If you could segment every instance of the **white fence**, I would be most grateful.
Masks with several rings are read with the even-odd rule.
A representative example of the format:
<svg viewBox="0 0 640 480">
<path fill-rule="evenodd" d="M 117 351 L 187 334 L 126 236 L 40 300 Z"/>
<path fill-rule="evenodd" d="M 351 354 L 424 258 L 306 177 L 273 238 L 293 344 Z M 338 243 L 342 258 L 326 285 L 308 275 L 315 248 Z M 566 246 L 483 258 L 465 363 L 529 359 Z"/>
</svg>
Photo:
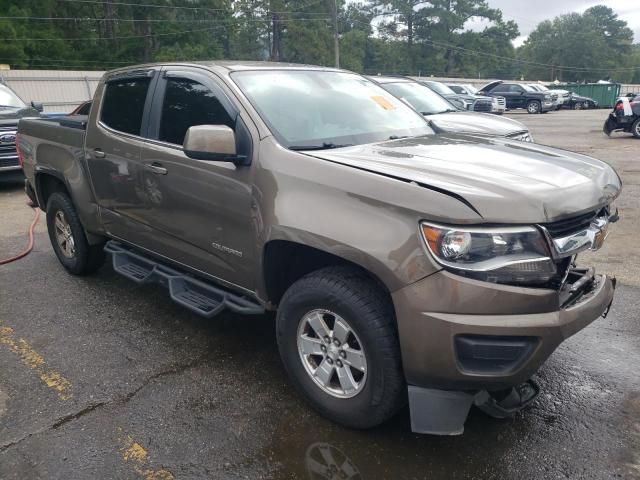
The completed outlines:
<svg viewBox="0 0 640 480">
<path fill-rule="evenodd" d="M 50 70 L 0 70 L 0 82 L 7 84 L 12 89 L 26 102 L 35 101 L 43 103 L 45 112 L 52 113 L 68 113 L 81 103 L 92 98 L 99 81 L 104 72 L 98 71 L 72 71 Z"/>
</svg>

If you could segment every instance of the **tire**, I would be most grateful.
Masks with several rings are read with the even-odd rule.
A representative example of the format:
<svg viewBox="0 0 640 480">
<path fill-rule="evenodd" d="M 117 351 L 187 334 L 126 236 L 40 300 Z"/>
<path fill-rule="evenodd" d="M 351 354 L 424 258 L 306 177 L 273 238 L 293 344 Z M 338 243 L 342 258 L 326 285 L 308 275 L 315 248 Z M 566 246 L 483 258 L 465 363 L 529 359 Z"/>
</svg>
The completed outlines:
<svg viewBox="0 0 640 480">
<path fill-rule="evenodd" d="M 635 120 L 631 127 L 631 132 L 635 138 L 640 138 L 640 118 L 639 118 Z"/>
<path fill-rule="evenodd" d="M 583 107 L 582 102 L 576 102 L 573 107 L 574 110 L 581 110 Z"/>
<path fill-rule="evenodd" d="M 532 100 L 527 103 L 527 112 L 530 114 L 539 114 L 541 111 L 541 103 L 536 100 Z"/>
<path fill-rule="evenodd" d="M 46 214 L 47 225 L 50 241 L 59 261 L 68 272 L 75 275 L 84 275 L 92 273 L 103 265 L 105 256 L 102 244 L 90 246 L 76 210 L 69 196 L 60 192 L 55 192 L 50 197 L 47 203 Z M 66 242 L 60 239 L 66 238 Z M 60 230 L 59 226 L 65 227 Z M 70 234 L 65 237 L 64 233 Z"/>
<path fill-rule="evenodd" d="M 285 369 L 294 385 L 315 410 L 325 417 L 344 426 L 361 429 L 374 427 L 391 418 L 406 402 L 406 389 L 402 367 L 393 306 L 389 294 L 359 270 L 349 267 L 328 267 L 309 274 L 296 282 L 287 290 L 281 301 L 276 320 L 278 346 Z M 326 391 L 333 386 L 321 386 L 319 377 L 310 373 L 313 367 L 327 366 L 331 352 L 321 353 L 313 358 L 305 359 L 299 347 L 300 340 L 303 336 L 314 341 L 316 348 L 324 339 L 326 352 L 327 344 L 325 338 L 310 338 L 316 333 L 311 329 L 304 333 L 304 327 L 310 326 L 307 319 L 318 315 L 322 318 L 331 336 L 339 337 L 338 321 L 345 322 L 354 334 L 348 346 L 353 351 L 360 347 L 366 365 L 365 374 L 340 362 L 340 358 L 350 359 L 352 355 L 335 357 L 331 378 L 339 391 L 343 387 L 338 378 L 338 365 L 351 370 L 351 379 L 360 379 L 361 384 L 356 393 L 351 392 L 349 397 L 340 398 L 338 393 Z M 328 342 L 329 347 L 334 348 L 332 342 Z"/>
</svg>

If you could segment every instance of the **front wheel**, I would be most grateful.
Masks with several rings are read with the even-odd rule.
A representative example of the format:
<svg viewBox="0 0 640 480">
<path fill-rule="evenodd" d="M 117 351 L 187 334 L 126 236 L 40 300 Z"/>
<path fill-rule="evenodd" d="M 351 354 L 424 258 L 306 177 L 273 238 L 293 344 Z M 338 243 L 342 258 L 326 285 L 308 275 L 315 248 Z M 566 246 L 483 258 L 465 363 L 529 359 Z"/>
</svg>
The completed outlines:
<svg viewBox="0 0 640 480">
<path fill-rule="evenodd" d="M 406 393 L 392 303 L 388 293 L 357 269 L 346 267 L 329 267 L 309 274 L 292 285 L 282 298 L 277 317 L 277 338 L 281 357 L 286 370 L 293 383 L 306 399 L 319 413 L 333 421 L 352 428 L 368 428 L 376 426 L 393 416 L 406 402 Z"/>
<path fill-rule="evenodd" d="M 104 256 L 103 245 L 89 245 L 86 236 L 78 215 L 69 196 L 59 191 L 51 195 L 47 203 L 46 214 L 48 231 L 51 243 L 58 259 L 67 271 L 75 275 L 83 275 L 91 273 L 98 269 L 104 262 Z"/>
<path fill-rule="evenodd" d="M 576 102 L 573 107 L 574 110 L 579 110 L 583 109 L 583 104 L 580 102 Z"/>
<path fill-rule="evenodd" d="M 632 125 L 631 130 L 632 134 L 637 138 L 640 138 L 640 118 L 637 118 Z"/>
<path fill-rule="evenodd" d="M 538 101 L 529 101 L 527 105 L 527 110 L 529 114 L 536 114 L 540 113 L 541 109 L 541 103 Z"/>
</svg>

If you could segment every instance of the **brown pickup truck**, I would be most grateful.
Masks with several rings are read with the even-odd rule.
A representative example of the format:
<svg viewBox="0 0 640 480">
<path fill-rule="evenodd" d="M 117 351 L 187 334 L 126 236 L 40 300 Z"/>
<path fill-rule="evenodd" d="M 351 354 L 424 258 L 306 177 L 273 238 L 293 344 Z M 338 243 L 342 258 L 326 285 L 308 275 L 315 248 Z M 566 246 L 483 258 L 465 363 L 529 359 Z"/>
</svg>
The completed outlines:
<svg viewBox="0 0 640 480">
<path fill-rule="evenodd" d="M 275 309 L 277 338 L 284 366 L 298 391 L 323 415 L 348 427 L 365 428 L 381 424 L 409 402 L 413 431 L 440 434 L 460 434 L 472 404 L 497 417 L 508 416 L 533 400 L 539 390 L 530 378 L 561 342 L 607 312 L 614 296 L 615 281 L 588 268 L 576 268 L 577 253 L 599 248 L 617 215 L 612 203 L 621 191 L 621 180 L 610 166 L 592 158 L 539 145 L 483 135 L 436 134 L 420 114 L 363 76 L 330 68 L 263 63 L 184 63 L 135 66 L 106 73 L 97 90 L 88 117 L 21 120 L 18 135 L 28 194 L 46 213 L 51 244 L 62 265 L 72 274 L 88 274 L 100 268 L 107 252 L 114 270 L 137 282 L 157 282 L 166 287 L 174 301 L 209 319 L 224 309 L 252 315 Z"/>
</svg>

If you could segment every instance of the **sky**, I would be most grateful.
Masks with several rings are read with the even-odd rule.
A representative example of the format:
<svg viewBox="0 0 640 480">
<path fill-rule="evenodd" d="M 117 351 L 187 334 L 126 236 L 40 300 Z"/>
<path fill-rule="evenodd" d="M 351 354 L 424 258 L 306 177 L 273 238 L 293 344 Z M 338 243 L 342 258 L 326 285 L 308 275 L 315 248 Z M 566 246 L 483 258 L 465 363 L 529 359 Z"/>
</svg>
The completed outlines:
<svg viewBox="0 0 640 480">
<path fill-rule="evenodd" d="M 640 43 L 640 0 L 603 0 L 599 1 L 591 0 L 487 0 L 490 7 L 502 9 L 504 19 L 515 20 L 519 27 L 521 35 L 514 42 L 516 46 L 521 45 L 526 39 L 529 33 L 536 27 L 539 22 L 567 13 L 574 12 L 582 13 L 588 8 L 595 5 L 605 5 L 613 9 L 621 19 L 625 20 L 630 28 L 635 32 L 635 43 Z M 467 23 L 467 28 L 482 29 L 483 25 L 479 22 L 473 20 Z"/>
</svg>

